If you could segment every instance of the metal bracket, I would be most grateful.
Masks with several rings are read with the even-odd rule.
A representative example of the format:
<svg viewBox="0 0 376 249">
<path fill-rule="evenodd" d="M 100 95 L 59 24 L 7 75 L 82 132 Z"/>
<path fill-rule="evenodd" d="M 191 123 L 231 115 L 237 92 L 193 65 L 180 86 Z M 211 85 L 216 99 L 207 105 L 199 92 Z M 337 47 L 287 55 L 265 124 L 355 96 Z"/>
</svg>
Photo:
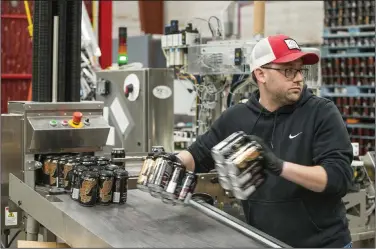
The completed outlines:
<svg viewBox="0 0 376 249">
<path fill-rule="evenodd" d="M 347 218 L 349 219 L 349 225 L 350 229 L 352 228 L 361 227 L 365 226 L 367 221 L 366 210 L 366 191 L 362 189 L 358 192 L 352 193 L 348 193 L 343 199 L 343 200 L 345 204 L 346 210 L 348 210 L 353 207 L 355 207 L 359 205 L 358 215 L 357 216 L 349 214 L 347 214 Z"/>
</svg>

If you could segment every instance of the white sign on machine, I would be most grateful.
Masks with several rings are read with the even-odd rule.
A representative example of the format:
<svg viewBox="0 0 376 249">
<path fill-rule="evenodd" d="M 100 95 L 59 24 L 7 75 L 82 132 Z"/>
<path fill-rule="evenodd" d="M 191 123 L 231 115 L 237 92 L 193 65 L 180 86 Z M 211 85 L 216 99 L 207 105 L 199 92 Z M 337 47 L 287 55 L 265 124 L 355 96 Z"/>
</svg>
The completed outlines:
<svg viewBox="0 0 376 249">
<path fill-rule="evenodd" d="M 158 85 L 160 86 L 156 86 L 152 91 L 153 94 L 156 98 L 161 99 L 165 99 L 169 98 L 172 94 L 172 90 L 168 86 Z"/>
<path fill-rule="evenodd" d="M 9 212 L 9 207 L 5 207 L 5 226 L 16 226 L 17 224 L 17 212 Z"/>
</svg>

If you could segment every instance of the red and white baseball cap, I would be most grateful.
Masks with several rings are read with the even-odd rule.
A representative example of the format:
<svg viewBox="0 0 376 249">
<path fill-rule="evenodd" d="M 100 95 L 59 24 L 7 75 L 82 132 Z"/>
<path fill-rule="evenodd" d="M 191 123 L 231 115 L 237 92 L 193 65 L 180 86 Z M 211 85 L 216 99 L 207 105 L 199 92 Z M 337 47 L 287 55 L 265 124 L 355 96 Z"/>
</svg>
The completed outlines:
<svg viewBox="0 0 376 249">
<path fill-rule="evenodd" d="M 315 53 L 302 52 L 299 46 L 296 41 L 289 37 L 285 35 L 274 35 L 276 36 L 271 36 L 261 39 L 254 47 L 251 53 L 250 64 L 250 68 L 251 72 L 260 67 L 266 64 L 270 63 L 274 63 L 278 64 L 291 62 L 300 58 L 303 60 L 303 65 L 311 65 L 315 64 L 319 62 L 319 56 Z"/>
</svg>

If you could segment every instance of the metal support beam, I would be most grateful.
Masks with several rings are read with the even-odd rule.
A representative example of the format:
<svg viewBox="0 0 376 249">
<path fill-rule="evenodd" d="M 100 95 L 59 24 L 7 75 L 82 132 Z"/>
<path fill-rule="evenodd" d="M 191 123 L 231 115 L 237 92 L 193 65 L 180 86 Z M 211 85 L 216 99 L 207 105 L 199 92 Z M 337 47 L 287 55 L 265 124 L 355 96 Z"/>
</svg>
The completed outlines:
<svg viewBox="0 0 376 249">
<path fill-rule="evenodd" d="M 99 63 L 103 69 L 104 69 L 112 65 L 112 6 L 113 2 L 109 0 L 110 1 L 99 1 L 99 46 L 101 50 L 102 55 L 99 59 Z"/>
</svg>

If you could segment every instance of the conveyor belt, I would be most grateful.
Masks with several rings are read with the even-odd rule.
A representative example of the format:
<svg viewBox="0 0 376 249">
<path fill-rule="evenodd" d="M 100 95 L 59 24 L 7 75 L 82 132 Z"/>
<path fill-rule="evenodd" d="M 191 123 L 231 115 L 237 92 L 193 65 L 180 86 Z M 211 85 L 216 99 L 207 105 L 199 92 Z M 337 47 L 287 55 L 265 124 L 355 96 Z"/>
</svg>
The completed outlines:
<svg viewBox="0 0 376 249">
<path fill-rule="evenodd" d="M 58 196 L 64 202 L 54 203 L 56 206 L 78 222 L 84 224 L 93 233 L 114 247 L 183 247 L 187 248 L 206 247 L 236 247 L 240 248 L 249 247 L 262 247 L 262 245 L 236 231 L 198 211 L 191 207 L 171 206 L 164 204 L 159 200 L 152 197 L 147 193 L 137 190 L 130 190 L 128 194 L 128 204 L 119 207 L 115 205 L 107 206 L 98 206 L 91 208 L 83 207 L 74 202 L 67 196 Z"/>
<path fill-rule="evenodd" d="M 128 202 L 122 206 L 114 204 L 107 206 L 83 207 L 66 195 L 52 196 L 44 196 L 40 190 L 36 192 L 10 173 L 10 196 L 13 202 L 18 203 L 23 209 L 40 223 L 63 240 L 72 247 L 131 247 L 135 248 L 142 247 L 160 247 L 201 248 L 205 247 L 230 248 L 253 248 L 266 247 L 261 242 L 253 237 L 248 236 L 213 218 L 193 206 L 171 206 L 163 203 L 158 199 L 152 197 L 147 193 L 137 190 L 128 190 Z"/>
</svg>

